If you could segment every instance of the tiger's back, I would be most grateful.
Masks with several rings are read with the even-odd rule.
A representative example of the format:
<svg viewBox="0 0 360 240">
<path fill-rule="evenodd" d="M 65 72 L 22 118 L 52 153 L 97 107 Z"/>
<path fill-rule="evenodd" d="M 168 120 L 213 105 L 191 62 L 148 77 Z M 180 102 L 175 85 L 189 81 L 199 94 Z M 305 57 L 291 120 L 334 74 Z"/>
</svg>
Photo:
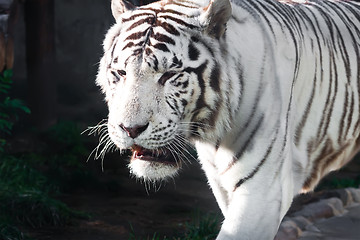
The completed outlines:
<svg viewBox="0 0 360 240">
<path fill-rule="evenodd" d="M 360 71 L 359 67 L 360 21 L 359 4 L 348 2 L 319 1 L 311 4 L 293 5 L 291 9 L 294 13 L 294 21 L 299 25 L 293 29 L 294 39 L 297 43 L 297 62 L 295 62 L 294 75 L 295 76 L 293 97 L 295 104 L 293 111 L 295 117 L 293 135 L 293 141 L 297 150 L 307 154 L 298 159 L 306 176 L 303 187 L 303 191 L 312 190 L 321 178 L 330 171 L 336 170 L 352 159 L 359 149 L 359 144 L 357 140 L 359 136 L 360 110 L 359 91 Z"/>
<path fill-rule="evenodd" d="M 303 3 L 253 0 L 232 1 L 222 0 L 206 1 L 165 0 L 138 7 L 126 0 L 112 0 L 112 10 L 117 22 L 109 31 L 104 42 L 104 56 L 101 61 L 97 81 L 105 93 L 109 108 L 108 131 L 104 151 L 113 143 L 120 149 L 132 149 L 133 153 L 129 166 L 133 174 L 147 181 L 155 181 L 175 176 L 180 168 L 186 146 L 192 144 L 196 146 L 200 162 L 225 219 L 218 239 L 271 239 L 275 234 L 280 221 L 290 206 L 293 196 L 302 191 L 311 190 L 325 174 L 346 164 L 358 150 L 359 124 L 360 60 L 360 4 L 350 1 L 307 1 Z"/>
</svg>

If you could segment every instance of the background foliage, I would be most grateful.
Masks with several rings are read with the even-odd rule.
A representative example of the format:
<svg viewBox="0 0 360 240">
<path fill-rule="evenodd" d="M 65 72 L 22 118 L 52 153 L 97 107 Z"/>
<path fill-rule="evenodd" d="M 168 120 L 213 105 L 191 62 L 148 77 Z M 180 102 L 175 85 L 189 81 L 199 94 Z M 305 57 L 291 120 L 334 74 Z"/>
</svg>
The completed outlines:
<svg viewBox="0 0 360 240">
<path fill-rule="evenodd" d="M 0 77 L 0 239 L 8 240 L 29 239 L 25 234 L 20 231 L 18 227 L 23 226 L 37 228 L 48 225 L 54 226 L 67 224 L 73 217 L 88 217 L 88 215 L 71 209 L 64 203 L 56 199 L 60 192 L 61 180 L 57 179 L 51 179 L 49 173 L 51 169 L 56 169 L 59 173 L 67 167 L 71 167 L 75 170 L 79 170 L 80 166 L 74 161 L 81 155 L 86 155 L 87 151 L 81 139 L 80 130 L 73 124 L 64 123 L 54 126 L 43 135 L 48 139 L 57 147 L 56 154 L 43 152 L 39 153 L 30 152 L 14 153 L 9 150 L 8 145 L 8 140 L 12 135 L 15 123 L 19 120 L 19 116 L 23 113 L 30 114 L 30 109 L 19 99 L 10 97 L 12 70 L 6 70 Z"/>
<path fill-rule="evenodd" d="M 12 78 L 12 70 L 5 70 L 0 76 L 0 153 L 4 151 L 4 147 L 6 143 L 5 136 L 10 135 L 13 128 L 14 124 L 18 119 L 19 112 L 24 112 L 29 114 L 30 110 L 20 99 L 16 99 L 10 98 L 9 93 L 12 83 L 11 76 Z"/>
</svg>

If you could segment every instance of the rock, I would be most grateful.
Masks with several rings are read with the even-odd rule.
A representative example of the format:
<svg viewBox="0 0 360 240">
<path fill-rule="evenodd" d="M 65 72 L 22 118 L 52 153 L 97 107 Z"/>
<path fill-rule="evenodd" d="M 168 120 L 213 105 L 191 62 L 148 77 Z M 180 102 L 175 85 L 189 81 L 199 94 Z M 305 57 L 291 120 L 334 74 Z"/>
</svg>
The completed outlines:
<svg viewBox="0 0 360 240">
<path fill-rule="evenodd" d="M 338 190 L 334 190 L 338 195 L 339 197 L 342 201 L 344 206 L 348 206 L 353 203 L 353 199 L 351 195 L 351 192 L 346 189 L 336 189 Z"/>
<path fill-rule="evenodd" d="M 309 225 L 303 232 L 299 239 L 304 240 L 320 239 L 343 240 L 352 240 L 359 239 L 360 233 L 360 203 L 350 208 L 344 215 L 340 216 L 335 216 L 327 219 L 323 219 L 315 222 L 313 225 Z"/>
<path fill-rule="evenodd" d="M 302 216 L 306 218 L 310 221 L 312 222 L 316 220 L 316 219 L 327 218 L 331 217 L 335 215 L 339 215 L 343 213 L 344 211 L 343 205 L 341 200 L 337 198 L 329 198 L 331 199 L 326 199 L 307 205 L 301 210 L 293 214 L 295 217 L 298 216 Z"/>
<path fill-rule="evenodd" d="M 360 189 L 353 188 L 349 188 L 345 190 L 349 191 L 352 197 L 353 202 L 356 203 L 360 203 Z"/>
<path fill-rule="evenodd" d="M 336 198 L 332 198 L 325 201 L 325 204 L 329 205 L 333 210 L 333 212 L 335 216 L 339 216 L 345 213 L 347 211 L 344 208 L 343 202 L 340 199 Z"/>
<path fill-rule="evenodd" d="M 347 189 L 341 189 L 330 191 L 324 194 L 324 193 L 320 196 L 326 196 L 329 198 L 322 198 L 317 196 L 318 201 L 303 206 L 301 210 L 292 213 L 286 217 L 282 223 L 276 236 L 275 240 L 287 240 L 291 239 L 308 240 L 318 240 L 322 239 L 337 240 L 351 240 L 360 239 L 360 189 L 349 188 Z"/>
<path fill-rule="evenodd" d="M 297 226 L 302 230 L 304 230 L 307 226 L 312 224 L 313 223 L 304 217 L 302 216 L 299 216 L 291 218 L 292 222 L 293 220 Z"/>
<path fill-rule="evenodd" d="M 302 231 L 301 230 L 294 221 L 290 220 L 286 220 L 281 223 L 281 224 L 278 232 L 274 239 L 275 240 L 296 240 L 300 236 Z"/>
</svg>

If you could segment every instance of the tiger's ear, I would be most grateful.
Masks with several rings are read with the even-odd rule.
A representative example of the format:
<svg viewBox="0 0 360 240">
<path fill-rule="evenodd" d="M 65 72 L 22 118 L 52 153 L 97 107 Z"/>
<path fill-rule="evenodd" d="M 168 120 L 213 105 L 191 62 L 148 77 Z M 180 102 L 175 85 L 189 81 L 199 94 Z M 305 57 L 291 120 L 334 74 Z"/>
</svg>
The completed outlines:
<svg viewBox="0 0 360 240">
<path fill-rule="evenodd" d="M 117 20 L 121 14 L 127 11 L 136 9 L 136 5 L 138 5 L 139 0 L 112 0 L 111 4 L 111 8 L 114 19 Z"/>
<path fill-rule="evenodd" d="M 232 12 L 232 8 L 230 3 L 229 0 L 211 0 L 211 1 L 208 6 L 204 8 L 204 12 L 200 15 L 200 21 L 205 28 L 205 32 L 211 36 L 212 36 L 218 39 L 223 35 L 226 29 L 226 26 L 227 22 L 231 16 Z"/>
</svg>

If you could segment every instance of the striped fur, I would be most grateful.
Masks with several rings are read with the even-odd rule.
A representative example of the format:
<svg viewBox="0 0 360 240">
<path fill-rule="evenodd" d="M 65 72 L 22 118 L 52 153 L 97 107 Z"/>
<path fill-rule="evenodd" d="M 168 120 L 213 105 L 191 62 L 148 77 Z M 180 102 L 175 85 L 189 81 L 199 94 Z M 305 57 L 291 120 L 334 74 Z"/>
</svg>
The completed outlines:
<svg viewBox="0 0 360 240">
<path fill-rule="evenodd" d="M 360 4 L 355 1 L 341 1 L 319 0 L 298 2 L 269 0 L 164 0 L 140 6 L 138 1 L 112 0 L 112 8 L 116 23 L 109 31 L 104 42 L 104 55 L 101 59 L 97 82 L 104 92 L 109 109 L 108 130 L 111 141 L 121 150 L 133 148 L 134 154 L 129 166 L 132 174 L 149 181 L 155 181 L 176 175 L 188 145 L 195 144 L 201 164 L 208 178 L 209 183 L 225 218 L 221 231 L 217 239 L 272 239 L 295 194 L 312 190 L 323 176 L 347 163 L 359 151 L 360 111 Z M 155 155 L 160 159 L 166 155 L 172 155 L 174 162 L 154 160 Z M 149 154 L 153 157 L 145 159 L 140 154 Z"/>
</svg>

